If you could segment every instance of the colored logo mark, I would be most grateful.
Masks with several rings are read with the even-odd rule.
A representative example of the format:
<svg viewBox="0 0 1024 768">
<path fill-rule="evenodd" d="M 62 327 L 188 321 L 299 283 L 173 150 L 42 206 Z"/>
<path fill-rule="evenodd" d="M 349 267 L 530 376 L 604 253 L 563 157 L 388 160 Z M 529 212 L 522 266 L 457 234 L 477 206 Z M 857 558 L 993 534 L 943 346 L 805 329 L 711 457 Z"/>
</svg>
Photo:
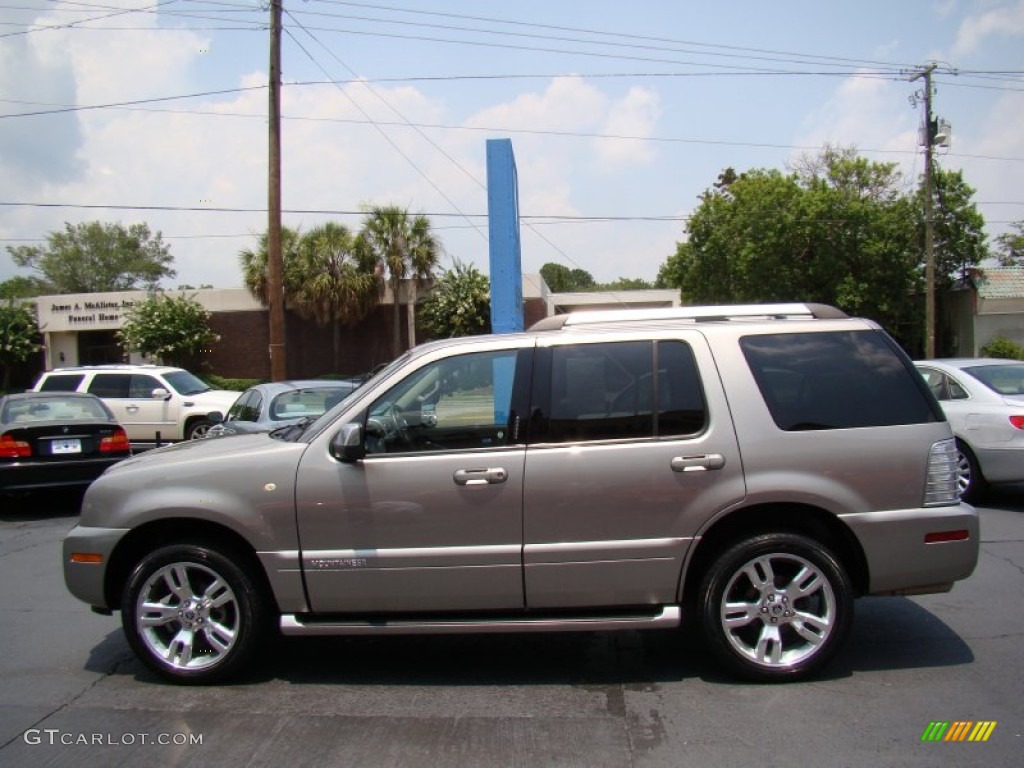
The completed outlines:
<svg viewBox="0 0 1024 768">
<path fill-rule="evenodd" d="M 997 721 L 931 721 L 921 736 L 921 742 L 953 741 L 960 742 L 966 741 L 981 742 L 987 741 L 997 725 Z"/>
</svg>

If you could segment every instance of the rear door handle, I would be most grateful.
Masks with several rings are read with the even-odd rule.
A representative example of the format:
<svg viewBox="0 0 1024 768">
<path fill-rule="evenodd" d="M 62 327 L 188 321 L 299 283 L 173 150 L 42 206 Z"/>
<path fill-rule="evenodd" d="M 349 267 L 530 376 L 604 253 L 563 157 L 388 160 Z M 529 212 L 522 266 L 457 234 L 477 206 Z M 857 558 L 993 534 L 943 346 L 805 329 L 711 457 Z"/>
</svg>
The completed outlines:
<svg viewBox="0 0 1024 768">
<path fill-rule="evenodd" d="M 670 464 L 672 469 L 677 472 L 689 472 L 722 469 L 725 464 L 725 458 L 720 454 L 701 454 L 699 455 L 690 455 L 673 457 Z"/>
<path fill-rule="evenodd" d="M 505 468 L 498 467 L 492 468 L 470 469 L 458 470 L 454 472 L 454 480 L 456 484 L 465 486 L 503 483 L 507 480 L 508 474 Z"/>
</svg>

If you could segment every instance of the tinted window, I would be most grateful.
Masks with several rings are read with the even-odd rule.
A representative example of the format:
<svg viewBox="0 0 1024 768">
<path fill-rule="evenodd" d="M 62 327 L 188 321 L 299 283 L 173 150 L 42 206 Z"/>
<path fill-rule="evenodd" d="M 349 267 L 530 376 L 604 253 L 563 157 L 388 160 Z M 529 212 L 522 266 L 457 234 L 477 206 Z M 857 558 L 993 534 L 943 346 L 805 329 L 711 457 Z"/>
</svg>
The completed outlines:
<svg viewBox="0 0 1024 768">
<path fill-rule="evenodd" d="M 76 391 L 83 379 L 83 375 L 78 374 L 72 375 L 51 375 L 45 378 L 40 387 L 40 391 L 64 391 L 71 392 Z"/>
<path fill-rule="evenodd" d="M 850 428 L 919 423 L 941 420 L 942 416 L 934 410 L 922 377 L 914 373 L 910 363 L 886 335 L 875 331 L 780 334 L 749 336 L 741 340 L 741 347 L 776 424 L 786 431 Z"/>
<path fill-rule="evenodd" d="M 88 388 L 88 392 L 102 398 L 128 398 L 132 374 L 114 373 L 97 373 L 93 378 Z"/>
<path fill-rule="evenodd" d="M 140 399 L 151 399 L 153 390 L 158 388 L 167 389 L 160 381 L 148 375 L 132 374 L 129 389 L 129 397 Z"/>
<path fill-rule="evenodd" d="M 517 350 L 468 354 L 449 358 L 427 365 L 411 374 L 379 398 L 368 410 L 365 429 L 367 454 L 373 454 L 502 447 L 515 441 L 510 433 L 512 392 L 517 368 Z"/>
<path fill-rule="evenodd" d="M 631 342 L 570 345 L 556 347 L 551 350 L 550 390 L 548 436 L 538 438 L 553 442 L 569 442 L 589 440 L 645 438 L 694 434 L 702 430 L 705 423 L 704 400 L 691 349 L 684 342 Z"/>
<path fill-rule="evenodd" d="M 259 420 L 260 410 L 262 399 L 259 390 L 251 389 L 241 395 L 230 408 L 225 421 L 241 421 L 254 422 Z"/>
<path fill-rule="evenodd" d="M 207 391 L 213 388 L 194 375 L 184 370 L 174 371 L 163 374 L 164 378 L 173 390 L 182 395 L 192 395 Z"/>
</svg>

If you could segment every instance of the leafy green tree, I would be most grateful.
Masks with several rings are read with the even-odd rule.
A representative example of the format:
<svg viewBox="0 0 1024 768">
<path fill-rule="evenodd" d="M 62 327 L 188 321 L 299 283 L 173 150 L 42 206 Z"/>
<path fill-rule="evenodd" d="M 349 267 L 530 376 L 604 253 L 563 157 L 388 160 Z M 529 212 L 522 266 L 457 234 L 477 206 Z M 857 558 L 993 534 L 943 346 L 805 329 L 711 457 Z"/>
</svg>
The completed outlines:
<svg viewBox="0 0 1024 768">
<path fill-rule="evenodd" d="M 314 228 L 300 237 L 291 271 L 293 282 L 290 288 L 290 300 L 300 314 L 313 319 L 320 325 L 332 325 L 333 356 L 334 370 L 338 371 L 340 363 L 340 327 L 353 326 L 363 319 L 374 305 L 379 294 L 378 280 L 372 259 L 357 253 L 354 236 L 344 225 L 327 223 Z"/>
<path fill-rule="evenodd" d="M 451 269 L 447 270 L 435 281 L 431 294 L 421 304 L 418 313 L 418 321 L 421 328 L 434 338 L 443 338 L 488 333 L 490 329 L 490 291 L 488 278 L 472 266 L 456 261 Z"/>
<path fill-rule="evenodd" d="M 371 207 L 364 220 L 357 247 L 364 258 L 374 260 L 382 275 L 385 271 L 392 290 L 394 306 L 393 351 L 396 358 L 401 351 L 401 319 L 399 303 L 401 281 L 410 277 L 414 280 L 411 286 L 413 295 L 409 298 L 409 313 L 413 312 L 416 291 L 423 282 L 431 277 L 437 265 L 441 247 L 440 242 L 433 232 L 428 218 L 422 214 L 412 215 L 406 210 L 396 205 Z M 414 325 L 410 321 L 410 332 Z"/>
<path fill-rule="evenodd" d="M 31 298 L 49 293 L 50 291 L 48 284 L 36 277 L 18 275 L 0 283 L 0 299 Z"/>
<path fill-rule="evenodd" d="M 655 288 L 654 284 L 646 280 L 639 278 L 631 278 L 621 277 L 609 283 L 595 284 L 593 291 L 616 291 L 645 290 Z"/>
<path fill-rule="evenodd" d="M 128 350 L 136 351 L 175 366 L 195 369 L 200 352 L 220 339 L 209 327 L 211 313 L 195 300 L 184 295 L 171 297 L 163 293 L 151 294 L 144 302 L 137 303 L 127 314 L 125 322 L 117 333 L 120 343 Z"/>
<path fill-rule="evenodd" d="M 590 273 L 580 268 L 573 269 L 557 263 L 550 262 L 543 265 L 540 269 L 540 274 L 551 291 L 556 293 L 567 292 L 581 292 L 594 289 L 596 282 Z"/>
<path fill-rule="evenodd" d="M 171 267 L 173 258 L 159 231 L 154 235 L 146 224 L 135 224 L 126 228 L 118 222 L 113 224 L 94 221 L 73 225 L 66 222 L 64 230 L 48 233 L 46 246 L 27 246 L 7 247 L 12 259 L 18 266 L 36 271 L 51 293 L 81 293 L 130 290 L 139 288 L 156 289 L 161 279 L 174 277 L 176 273 Z"/>
<path fill-rule="evenodd" d="M 680 287 L 684 300 L 696 303 L 725 303 L 771 301 L 805 301 L 835 304 L 849 312 L 876 319 L 896 334 L 912 337 L 913 308 L 907 297 L 921 284 L 918 268 L 921 253 L 914 226 L 916 206 L 901 192 L 901 178 L 893 164 L 872 163 L 849 152 L 828 149 L 819 159 L 792 173 L 761 169 L 720 175 L 720 183 L 705 191 L 687 226 L 689 236 L 660 269 L 658 283 Z"/>
<path fill-rule="evenodd" d="M 5 304 L 0 304 L 0 365 L 3 369 L 2 391 L 7 391 L 10 385 L 11 374 L 15 366 L 25 363 L 33 355 L 42 349 L 40 342 L 40 332 L 31 306 L 9 299 Z"/>
<path fill-rule="evenodd" d="M 975 190 L 968 185 L 963 178 L 962 172 L 937 169 L 933 175 L 932 185 L 934 197 L 933 216 L 934 249 L 936 262 L 936 283 L 939 290 L 951 287 L 954 280 L 965 277 L 969 268 L 980 263 L 988 256 L 983 217 L 972 200 Z M 923 199 L 923 187 L 918 194 L 919 207 L 918 225 L 922 244 L 924 240 Z"/>
<path fill-rule="evenodd" d="M 1011 225 L 1013 231 L 1003 233 L 995 238 L 996 248 L 996 256 L 1001 266 L 1024 266 L 1024 221 L 1018 221 Z"/>
</svg>

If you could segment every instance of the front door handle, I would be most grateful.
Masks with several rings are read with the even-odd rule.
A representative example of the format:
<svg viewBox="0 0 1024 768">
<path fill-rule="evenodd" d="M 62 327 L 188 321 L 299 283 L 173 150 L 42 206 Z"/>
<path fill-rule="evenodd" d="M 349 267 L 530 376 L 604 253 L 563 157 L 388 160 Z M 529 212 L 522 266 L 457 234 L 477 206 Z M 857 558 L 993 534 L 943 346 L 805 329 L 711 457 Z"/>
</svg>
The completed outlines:
<svg viewBox="0 0 1024 768">
<path fill-rule="evenodd" d="M 466 486 L 504 483 L 507 479 L 508 475 L 506 469 L 499 467 L 472 469 L 457 470 L 454 474 L 454 480 L 456 484 Z"/>
<path fill-rule="evenodd" d="M 680 472 L 689 472 L 721 469 L 725 464 L 725 458 L 720 454 L 701 454 L 699 455 L 690 455 L 673 457 L 670 463 L 673 471 Z"/>
</svg>

